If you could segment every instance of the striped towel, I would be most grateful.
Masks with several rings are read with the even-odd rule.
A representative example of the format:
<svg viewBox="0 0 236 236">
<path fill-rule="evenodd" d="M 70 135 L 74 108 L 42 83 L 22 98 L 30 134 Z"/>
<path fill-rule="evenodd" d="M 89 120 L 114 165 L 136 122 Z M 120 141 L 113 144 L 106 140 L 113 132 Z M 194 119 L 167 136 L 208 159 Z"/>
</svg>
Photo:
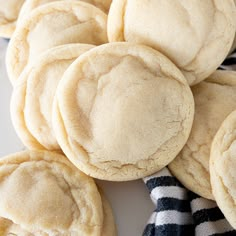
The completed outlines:
<svg viewBox="0 0 236 236">
<path fill-rule="evenodd" d="M 226 220 L 214 201 L 205 199 L 186 189 L 176 178 L 172 176 L 168 169 L 166 167 L 156 174 L 149 177 L 144 178 L 144 181 L 150 193 L 151 198 L 156 207 L 155 211 L 152 214 L 144 231 L 143 236 L 189 236 L 193 235 L 200 236 L 210 236 L 226 235 L 224 236 L 236 235 L 236 233 Z"/>
<path fill-rule="evenodd" d="M 231 55 L 227 57 L 219 68 L 219 69 L 226 70 L 235 70 L 236 72 L 236 50 L 234 50 L 234 51 Z"/>
<path fill-rule="evenodd" d="M 149 191 L 152 200 L 156 208 L 152 214 L 143 232 L 143 236 L 189 236 L 193 235 L 200 236 L 236 236 L 236 230 L 233 229 L 224 217 L 224 216 L 214 201 L 205 199 L 186 189 L 176 178 L 172 176 L 168 169 L 166 168 L 153 175 L 143 179 Z M 236 50 L 235 52 L 227 58 L 222 64 L 219 69 L 226 70 L 236 70 Z"/>
</svg>

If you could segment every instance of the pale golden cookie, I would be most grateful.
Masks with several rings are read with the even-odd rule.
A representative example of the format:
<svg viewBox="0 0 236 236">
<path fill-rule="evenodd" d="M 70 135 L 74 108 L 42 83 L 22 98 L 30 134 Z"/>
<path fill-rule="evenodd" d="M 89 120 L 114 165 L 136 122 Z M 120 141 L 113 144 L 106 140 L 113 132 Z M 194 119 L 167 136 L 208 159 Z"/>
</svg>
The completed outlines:
<svg viewBox="0 0 236 236">
<path fill-rule="evenodd" d="M 236 109 L 236 72 L 230 71 L 215 71 L 207 80 L 203 81 L 197 85 L 192 87 L 195 103 L 195 112 L 193 124 L 189 139 L 184 147 L 177 157 L 169 164 L 169 168 L 171 171 L 185 187 L 201 196 L 209 199 L 213 199 L 210 182 L 209 167 L 210 149 L 213 138 L 222 122 L 227 116 L 231 112 Z"/>
<path fill-rule="evenodd" d="M 101 197 L 93 180 L 81 172 L 75 167 L 62 155 L 44 151 L 37 152 L 29 151 L 25 151 L 6 157 L 0 161 L 0 192 L 1 196 L 0 207 L 0 217 L 10 220 L 3 225 L 6 231 L 10 225 L 10 230 L 25 231 L 34 235 L 51 235 L 49 236 L 59 235 L 68 236 L 95 235 L 104 236 L 104 216 L 110 215 L 111 209 L 107 210 L 109 207 L 105 201 L 104 210 L 108 212 L 103 215 L 103 209 Z"/>
<path fill-rule="evenodd" d="M 232 226 L 232 227 L 236 228 L 236 209 L 235 205 L 236 199 L 236 181 L 235 183 L 236 175 L 235 173 L 236 163 L 236 111 L 234 111 L 226 118 L 220 127 L 216 134 L 212 143 L 211 149 L 210 166 L 210 170 L 211 182 L 213 194 L 218 205 L 220 209 L 223 213 L 226 218 Z"/>
<path fill-rule="evenodd" d="M 57 1 L 62 1 L 62 0 L 26 0 L 21 9 L 18 20 L 20 21 L 29 15 L 31 11 L 38 7 L 43 5 L 49 3 Z M 83 0 L 81 1 L 89 3 L 97 7 L 102 10 L 106 13 L 108 13 L 111 4 L 111 0 Z M 67 1 L 68 0 L 64 0 L 63 1 Z"/>
<path fill-rule="evenodd" d="M 184 145 L 188 137 L 192 124 L 194 109 L 194 103 L 191 91 L 184 77 L 171 61 L 157 51 L 145 46 L 125 43 L 112 43 L 97 47 L 85 53 L 68 68 L 58 86 L 53 114 L 53 124 L 56 137 L 62 149 L 68 157 L 76 166 L 87 174 L 100 179 L 123 181 L 141 178 L 159 170 L 171 162 Z"/>
<path fill-rule="evenodd" d="M 57 86 L 63 74 L 72 62 L 85 52 L 94 47 L 93 45 L 81 44 L 67 44 L 50 49 L 41 55 L 38 61 L 34 64 L 25 69 L 15 84 L 11 101 L 11 114 L 12 122 L 18 135 L 25 146 L 31 149 L 61 150 L 56 140 L 52 126 L 51 116 L 52 114 L 52 106 Z"/>
<path fill-rule="evenodd" d="M 102 232 L 101 236 L 115 236 L 117 235 L 116 231 L 116 227 L 114 221 L 114 219 L 111 207 L 108 201 L 103 194 L 99 188 L 99 190 L 103 206 L 103 212 L 104 216 L 103 220 L 104 220 L 102 228 Z M 3 236 L 33 236 L 38 235 L 37 232 L 33 234 L 23 229 L 18 225 L 9 220 L 4 218 L 0 218 L 0 235 Z M 78 234 L 74 233 L 66 233 L 64 234 L 60 234 L 56 236 L 75 236 Z M 45 233 L 41 233 L 40 231 L 39 236 L 52 236 Z"/>
<path fill-rule="evenodd" d="M 140 43 L 154 48 L 161 52 L 173 61 L 181 70 L 186 77 L 190 85 L 193 85 L 208 77 L 223 61 L 230 50 L 235 32 L 236 24 L 235 20 L 236 8 L 233 0 L 206 0 L 202 1 L 196 0 L 186 1 L 180 0 L 151 0 L 147 1 L 139 0 L 113 0 L 108 17 L 108 37 L 110 42 L 119 41 L 125 41 L 135 43 Z"/>
<path fill-rule="evenodd" d="M 106 14 L 99 9 L 90 4 L 80 1 L 65 1 L 60 1 L 50 3 L 37 8 L 30 14 L 28 18 L 21 22 L 18 26 L 11 40 L 7 51 L 6 62 L 9 77 L 12 83 L 16 81 L 23 70 L 28 63 L 34 63 L 40 55 L 43 52 L 53 47 L 70 43 L 84 43 L 97 45 L 102 44 L 107 42 L 106 29 L 106 22 L 107 18 Z"/>
<path fill-rule="evenodd" d="M 13 223 L 12 221 L 4 218 L 0 218 L 0 235 L 3 236 L 35 236 L 35 234 L 33 234 L 21 228 L 22 227 L 18 225 Z M 47 234 L 42 234 L 39 236 L 47 236 Z"/>
<path fill-rule="evenodd" d="M 13 33 L 15 29 L 16 23 L 18 16 L 20 10 L 22 5 L 25 1 L 26 0 L 0 0 L 0 37 L 10 38 Z"/>
<path fill-rule="evenodd" d="M 210 176 L 213 194 L 217 203 L 222 212 L 233 228 L 236 228 L 236 208 L 235 204 L 236 200 L 236 181 L 235 183 L 236 175 L 235 171 L 236 165 L 236 111 L 234 111 L 226 118 L 220 127 L 216 134 L 212 143 L 211 149 L 210 162 Z"/>
</svg>

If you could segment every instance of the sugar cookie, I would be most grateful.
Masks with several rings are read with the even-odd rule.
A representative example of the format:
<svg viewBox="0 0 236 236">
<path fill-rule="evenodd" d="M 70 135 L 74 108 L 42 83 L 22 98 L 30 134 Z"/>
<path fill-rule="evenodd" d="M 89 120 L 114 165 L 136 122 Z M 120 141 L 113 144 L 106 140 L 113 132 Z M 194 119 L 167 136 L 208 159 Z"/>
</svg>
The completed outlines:
<svg viewBox="0 0 236 236">
<path fill-rule="evenodd" d="M 101 197 L 93 180 L 81 172 L 75 167 L 62 155 L 44 151 L 36 152 L 30 151 L 26 151 L 10 155 L 0 160 L 0 191 L 1 195 L 0 210 L 1 221 L 5 221 L 4 228 L 0 230 L 17 230 L 25 231 L 35 235 L 60 235 L 64 236 L 71 235 L 75 236 L 86 235 L 101 235 L 111 236 L 107 235 L 103 233 L 104 216 L 110 215 L 109 205 L 105 201 L 105 208 L 103 208 Z M 107 211 L 103 215 L 103 209 Z"/>
<path fill-rule="evenodd" d="M 236 111 L 234 111 L 225 119 L 214 138 L 211 148 L 210 163 L 210 176 L 213 194 L 217 203 L 217 204 L 231 225 L 236 229 L 236 206 L 235 208 L 236 194 L 235 172 L 236 164 Z"/>
<path fill-rule="evenodd" d="M 56 137 L 62 149 L 75 165 L 87 174 L 100 179 L 119 181 L 137 179 L 156 172 L 171 162 L 184 145 L 188 137 L 192 124 L 194 109 L 194 103 L 192 94 L 186 80 L 182 74 L 171 61 L 157 51 L 145 46 L 126 43 L 112 43 L 97 47 L 85 53 L 68 68 L 58 86 L 53 114 L 53 124 Z"/>
<path fill-rule="evenodd" d="M 195 103 L 195 112 L 193 124 L 189 139 L 184 147 L 177 157 L 169 164 L 169 168 L 171 171 L 185 187 L 201 196 L 209 199 L 213 199 L 210 182 L 209 167 L 210 149 L 213 138 L 222 122 L 227 116 L 231 112 L 236 109 L 236 72 L 230 71 L 215 71 L 207 80 L 203 81 L 197 85 L 192 87 Z"/>
<path fill-rule="evenodd" d="M 235 18 L 236 12 L 236 8 L 233 0 L 206 0 L 202 1 L 196 0 L 187 1 L 179 0 L 151 0 L 147 1 L 139 0 L 113 0 L 108 17 L 108 37 L 110 42 L 119 41 L 125 41 L 135 43 L 140 43 L 154 48 L 161 52 L 173 61 L 181 70 L 186 77 L 190 85 L 194 85 L 207 77 L 216 70 L 219 65 L 223 62 L 229 51 L 235 34 L 236 24 Z"/>
<path fill-rule="evenodd" d="M 27 64 L 31 62 L 35 62 L 41 53 L 53 47 L 65 44 L 74 43 L 84 43 L 97 45 L 102 44 L 107 42 L 106 29 L 106 21 L 107 17 L 105 13 L 90 4 L 80 1 L 66 1 L 66 5 L 64 1 L 50 3 L 37 8 L 30 14 L 28 18 L 21 22 L 18 26 L 9 44 L 6 58 L 6 62 L 9 78 L 13 84 L 17 79 Z"/>
<path fill-rule="evenodd" d="M 53 132 L 51 120 L 52 108 L 53 101 L 57 86 L 63 74 L 69 65 L 83 53 L 94 47 L 93 45 L 81 44 L 67 44 L 50 49 L 41 55 L 38 61 L 34 64 L 25 69 L 16 83 L 13 92 L 11 102 L 11 114 L 12 122 L 18 135 L 25 146 L 31 149 L 61 150 L 60 149 Z"/>
<path fill-rule="evenodd" d="M 116 227 L 114 221 L 114 219 L 111 207 L 109 203 L 102 192 L 99 191 L 101 196 L 103 207 L 104 220 L 102 228 L 102 232 L 101 236 L 116 236 Z M 36 236 L 37 234 L 38 233 L 33 234 L 25 230 L 20 226 L 5 218 L 0 218 L 0 235 L 3 236 L 17 235 L 18 236 Z M 68 233 L 62 234 L 59 235 L 61 236 L 80 236 L 74 232 L 73 233 L 68 235 Z M 46 234 L 40 234 L 40 236 L 52 236 L 45 233 Z"/>
</svg>

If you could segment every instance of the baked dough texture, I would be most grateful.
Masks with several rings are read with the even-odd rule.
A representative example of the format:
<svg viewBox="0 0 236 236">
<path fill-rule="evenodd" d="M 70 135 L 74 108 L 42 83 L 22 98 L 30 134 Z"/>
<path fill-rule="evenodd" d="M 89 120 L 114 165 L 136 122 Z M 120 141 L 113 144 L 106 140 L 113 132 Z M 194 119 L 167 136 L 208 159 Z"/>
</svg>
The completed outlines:
<svg viewBox="0 0 236 236">
<path fill-rule="evenodd" d="M 126 43 L 110 43 L 92 49 L 81 56 L 68 68 L 58 86 L 53 111 L 53 124 L 56 137 L 62 149 L 73 163 L 85 173 L 96 178 L 117 181 L 123 181 L 141 178 L 159 170 L 171 162 L 186 142 L 192 125 L 194 109 L 193 96 L 185 78 L 170 60 L 157 51 L 145 46 Z"/>
<path fill-rule="evenodd" d="M 65 236 L 96 235 L 115 236 L 114 231 L 115 227 L 113 226 L 111 210 L 107 200 L 101 197 L 93 180 L 81 172 L 75 167 L 62 155 L 44 151 L 25 151 L 8 156 L 0 160 L 0 191 L 1 195 L 0 208 L 0 222 L 3 222 L 0 227 L 1 235 L 9 235 L 10 232 L 17 235 L 54 236 Z M 108 226 L 104 226 L 105 223 L 111 223 L 111 228 L 104 230 Z M 111 215 L 111 219 L 106 218 Z M 104 207 L 101 203 L 104 202 Z"/>
<path fill-rule="evenodd" d="M 27 148 L 36 150 L 41 149 L 53 150 L 56 151 L 61 149 L 56 140 L 52 126 L 52 118 L 51 120 L 52 112 L 53 102 L 57 86 L 63 74 L 72 62 L 85 52 L 94 47 L 93 45 L 83 44 L 67 44 L 52 48 L 42 54 L 35 64 L 32 64 L 24 70 L 19 78 L 16 82 L 13 90 L 11 102 L 11 116 L 13 125 L 19 137 Z"/>
<path fill-rule="evenodd" d="M 196 0 L 174 0 L 113 0 L 108 16 L 108 37 L 110 42 L 121 41 L 125 41 L 135 43 L 140 43 L 154 48 L 161 52 L 173 61 L 181 70 L 186 77 L 190 86 L 198 83 L 213 73 L 226 57 L 232 44 L 235 33 L 236 23 L 235 18 L 236 12 L 236 8 L 233 0 L 206 0 L 202 1 Z"/>
<path fill-rule="evenodd" d="M 18 78 L 25 67 L 29 62 L 34 63 L 42 52 L 53 47 L 65 44 L 74 43 L 82 43 L 98 45 L 107 42 L 106 24 L 107 20 L 107 16 L 104 12 L 90 4 L 80 1 L 65 1 L 59 1 L 57 2 L 53 2 L 39 7 L 33 11 L 24 21 L 20 22 L 9 44 L 6 57 L 6 62 L 9 78 L 13 84 Z"/>
<path fill-rule="evenodd" d="M 3 236 L 17 235 L 18 236 L 52 236 L 48 234 L 41 232 L 34 232 L 34 234 L 33 234 L 28 231 L 27 231 L 20 226 L 5 218 L 0 218 L 0 235 Z M 113 213 L 110 205 L 108 201 L 105 197 L 103 193 L 100 192 L 100 190 L 99 189 L 103 206 L 103 210 L 104 218 L 103 217 L 104 222 L 102 228 L 102 232 L 101 236 L 116 236 L 117 234 L 116 227 L 114 221 Z M 57 236 L 80 236 L 75 232 L 71 233 L 61 233 L 55 235 Z"/>
<path fill-rule="evenodd" d="M 226 118 L 229 113 L 236 109 L 236 72 L 230 71 L 216 71 L 206 80 L 192 87 L 195 103 L 195 112 L 192 130 L 191 131 L 190 136 L 186 144 L 174 161 L 169 164 L 169 168 L 171 171 L 185 187 L 203 197 L 210 199 L 214 199 L 211 188 L 210 182 L 209 167 L 210 149 L 213 138 L 224 119 Z"/>
<path fill-rule="evenodd" d="M 10 38 L 13 33 L 15 29 L 16 23 L 18 16 L 20 10 L 22 5 L 25 1 L 26 0 L 0 0 L 0 37 Z"/>
<path fill-rule="evenodd" d="M 236 162 L 236 111 L 234 111 L 223 122 L 214 138 L 211 148 L 210 163 L 210 176 L 213 193 L 217 204 L 225 216 L 228 221 L 232 226 L 234 228 L 236 228 L 236 208 L 235 204 L 236 198 L 236 181 L 235 183 L 236 176 L 235 172 Z"/>
<path fill-rule="evenodd" d="M 20 11 L 18 20 L 20 21 L 30 14 L 30 12 L 36 8 L 45 4 L 46 4 L 57 1 L 68 1 L 66 0 L 26 0 L 22 7 Z M 111 4 L 111 0 L 83 0 L 83 2 L 86 2 L 91 4 L 97 7 L 106 13 L 108 13 Z M 66 4 L 65 2 L 64 4 Z"/>
</svg>

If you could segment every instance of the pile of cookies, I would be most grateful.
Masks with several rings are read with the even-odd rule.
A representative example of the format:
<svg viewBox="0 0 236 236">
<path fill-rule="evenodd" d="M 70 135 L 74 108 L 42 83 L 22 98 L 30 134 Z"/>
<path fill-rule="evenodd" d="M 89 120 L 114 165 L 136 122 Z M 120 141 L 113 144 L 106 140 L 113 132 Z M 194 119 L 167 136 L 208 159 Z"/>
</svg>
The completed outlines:
<svg viewBox="0 0 236 236">
<path fill-rule="evenodd" d="M 0 36 L 11 36 L 7 52 L 6 63 L 9 78 L 13 86 L 11 105 L 11 115 L 13 124 L 18 135 L 28 150 L 5 158 L 0 163 L 0 192 L 2 196 L 0 202 L 0 218 L 4 226 L 1 230 L 5 236 L 9 233 L 33 235 L 98 235 L 111 236 L 116 234 L 111 208 L 91 177 L 104 180 L 123 181 L 138 179 L 153 174 L 168 165 L 169 169 L 187 188 L 204 197 L 215 200 L 233 227 L 236 228 L 234 202 L 236 198 L 236 189 L 234 182 L 234 133 L 236 102 L 236 72 L 216 70 L 226 57 L 236 46 L 234 41 L 236 29 L 236 7 L 233 0 L 219 0 L 191 1 L 153 0 L 149 1 L 133 0 L 110 0 L 79 1 L 25 0 L 20 12 L 10 7 L 16 2 L 12 0 L 5 6 L 0 6 L 3 13 L 0 17 Z M 7 13 L 12 14 L 12 20 L 8 20 Z M 9 33 L 15 28 L 14 34 Z"/>
</svg>

